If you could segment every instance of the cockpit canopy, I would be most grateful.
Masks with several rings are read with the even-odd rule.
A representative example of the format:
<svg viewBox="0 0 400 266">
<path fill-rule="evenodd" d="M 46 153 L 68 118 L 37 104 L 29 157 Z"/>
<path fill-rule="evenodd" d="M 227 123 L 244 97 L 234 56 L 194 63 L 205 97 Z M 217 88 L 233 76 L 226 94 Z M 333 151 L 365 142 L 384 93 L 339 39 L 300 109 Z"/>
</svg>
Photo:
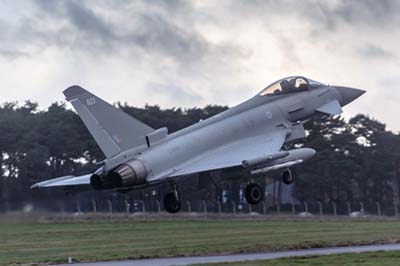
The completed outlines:
<svg viewBox="0 0 400 266">
<path fill-rule="evenodd" d="M 325 84 L 323 84 L 300 76 L 295 76 L 297 77 L 291 77 L 285 78 L 275 82 L 267 87 L 261 92 L 258 94 L 261 96 L 271 96 L 280 95 L 297 92 L 305 91 L 309 90 L 314 87 L 318 87 Z"/>
</svg>

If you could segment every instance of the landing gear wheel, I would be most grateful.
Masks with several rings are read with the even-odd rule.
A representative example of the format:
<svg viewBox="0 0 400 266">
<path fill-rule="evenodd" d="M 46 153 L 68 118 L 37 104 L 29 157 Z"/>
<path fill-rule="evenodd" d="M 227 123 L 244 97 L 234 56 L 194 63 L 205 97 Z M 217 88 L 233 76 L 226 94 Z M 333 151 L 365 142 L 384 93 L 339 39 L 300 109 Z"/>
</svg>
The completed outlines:
<svg viewBox="0 0 400 266">
<path fill-rule="evenodd" d="M 167 212 L 172 213 L 176 213 L 180 211 L 182 205 L 179 193 L 178 191 L 173 191 L 175 192 L 171 192 L 165 195 L 164 200 L 164 207 Z"/>
<path fill-rule="evenodd" d="M 252 183 L 248 184 L 245 190 L 245 195 L 246 201 L 250 204 L 254 205 L 259 203 L 262 201 L 263 195 L 262 188 L 257 184 Z"/>
<path fill-rule="evenodd" d="M 290 169 L 289 169 L 285 171 L 282 176 L 282 180 L 284 184 L 288 185 L 293 184 L 294 180 L 294 176 L 292 174 Z"/>
</svg>

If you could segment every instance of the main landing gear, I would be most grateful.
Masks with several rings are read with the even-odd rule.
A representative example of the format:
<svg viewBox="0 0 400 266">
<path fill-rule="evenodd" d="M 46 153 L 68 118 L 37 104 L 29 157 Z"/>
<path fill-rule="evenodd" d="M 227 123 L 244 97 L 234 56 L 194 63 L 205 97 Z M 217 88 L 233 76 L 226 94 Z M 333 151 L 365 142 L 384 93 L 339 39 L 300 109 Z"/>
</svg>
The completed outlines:
<svg viewBox="0 0 400 266">
<path fill-rule="evenodd" d="M 261 187 L 257 184 L 253 183 L 251 183 L 249 179 L 249 182 L 245 190 L 245 195 L 246 201 L 250 204 L 254 205 L 259 203 L 262 201 L 263 197 L 263 191 Z M 293 184 L 295 179 L 290 169 L 288 169 L 283 172 L 282 177 L 282 182 L 287 185 Z"/>
<path fill-rule="evenodd" d="M 253 183 L 249 183 L 246 188 L 245 191 L 245 195 L 246 201 L 250 204 L 254 205 L 259 203 L 261 202 L 263 198 L 263 194 L 261 186 L 260 186 L 257 184 Z"/>
<path fill-rule="evenodd" d="M 290 169 L 288 169 L 283 173 L 282 178 L 282 180 L 284 184 L 288 185 L 293 184 L 294 180 L 294 175 L 293 177 L 292 173 Z"/>
<path fill-rule="evenodd" d="M 164 208 L 167 212 L 172 213 L 176 213 L 180 211 L 181 207 L 182 206 L 180 193 L 178 189 L 177 188 L 175 183 L 172 184 L 173 190 L 173 191 L 166 194 L 164 198 Z"/>
</svg>

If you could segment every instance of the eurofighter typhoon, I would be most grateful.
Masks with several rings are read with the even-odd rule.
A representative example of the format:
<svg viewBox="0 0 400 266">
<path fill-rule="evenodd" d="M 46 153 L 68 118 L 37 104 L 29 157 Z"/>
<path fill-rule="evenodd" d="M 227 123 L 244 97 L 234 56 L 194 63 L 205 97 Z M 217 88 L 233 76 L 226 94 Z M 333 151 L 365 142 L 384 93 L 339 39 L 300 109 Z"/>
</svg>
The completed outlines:
<svg viewBox="0 0 400 266">
<path fill-rule="evenodd" d="M 306 137 L 303 123 L 318 113 L 330 115 L 339 115 L 343 107 L 362 95 L 365 91 L 347 87 L 327 85 L 299 76 L 282 79 L 270 85 L 252 98 L 236 106 L 210 118 L 169 135 L 167 128 L 154 129 L 102 100 L 79 86 L 68 87 L 64 92 L 65 97 L 73 106 L 106 157 L 98 170 L 93 173 L 81 176 L 65 176 L 34 184 L 31 188 L 58 187 L 72 188 L 77 187 L 90 187 L 96 190 L 108 190 L 125 191 L 165 183 L 169 184 L 169 190 L 166 194 L 163 202 L 165 210 L 171 213 L 177 213 L 181 207 L 181 197 L 176 180 L 201 173 L 217 173 L 228 178 L 234 173 L 249 181 L 245 191 L 245 197 L 248 203 L 257 205 L 262 199 L 263 189 L 251 180 L 273 171 L 282 173 L 282 181 L 286 184 L 292 184 L 294 180 L 290 168 L 312 158 L 316 152 L 312 149 L 305 148 L 282 150 L 283 145 L 287 142 Z"/>
</svg>

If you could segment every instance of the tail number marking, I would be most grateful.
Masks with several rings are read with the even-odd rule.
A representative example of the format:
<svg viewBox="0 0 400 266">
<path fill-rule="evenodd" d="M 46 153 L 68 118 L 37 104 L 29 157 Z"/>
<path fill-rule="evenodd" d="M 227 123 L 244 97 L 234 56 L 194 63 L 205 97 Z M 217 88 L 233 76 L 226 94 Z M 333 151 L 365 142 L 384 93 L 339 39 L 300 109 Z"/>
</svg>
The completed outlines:
<svg viewBox="0 0 400 266">
<path fill-rule="evenodd" d="M 87 106 L 91 106 L 96 104 L 96 99 L 93 97 L 89 98 L 86 99 L 86 104 Z"/>
</svg>

